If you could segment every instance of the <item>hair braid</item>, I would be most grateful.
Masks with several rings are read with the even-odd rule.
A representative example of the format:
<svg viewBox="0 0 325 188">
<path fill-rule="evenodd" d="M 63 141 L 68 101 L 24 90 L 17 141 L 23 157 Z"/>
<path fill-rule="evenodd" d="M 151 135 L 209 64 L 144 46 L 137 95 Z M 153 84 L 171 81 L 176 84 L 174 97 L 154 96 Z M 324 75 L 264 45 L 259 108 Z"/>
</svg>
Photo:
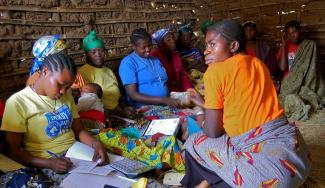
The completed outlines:
<svg viewBox="0 0 325 188">
<path fill-rule="evenodd" d="M 77 72 L 77 70 L 74 62 L 70 56 L 66 54 L 60 53 L 56 54 L 54 54 L 47 56 L 44 60 L 42 67 L 42 69 L 45 67 L 49 69 L 52 72 L 61 72 L 65 69 L 67 69 L 71 74 L 75 76 Z"/>
</svg>

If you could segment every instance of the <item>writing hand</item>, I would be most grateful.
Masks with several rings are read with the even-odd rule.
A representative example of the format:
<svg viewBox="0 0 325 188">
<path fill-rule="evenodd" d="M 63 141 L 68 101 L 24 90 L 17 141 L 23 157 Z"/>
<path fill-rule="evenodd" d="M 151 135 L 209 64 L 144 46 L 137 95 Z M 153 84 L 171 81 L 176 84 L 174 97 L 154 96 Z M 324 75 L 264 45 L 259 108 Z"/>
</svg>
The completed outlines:
<svg viewBox="0 0 325 188">
<path fill-rule="evenodd" d="M 60 158 L 52 158 L 48 159 L 48 162 L 49 168 L 58 173 L 65 173 L 67 172 L 72 168 L 73 164 L 70 160 L 69 158 L 62 157 Z"/>
</svg>

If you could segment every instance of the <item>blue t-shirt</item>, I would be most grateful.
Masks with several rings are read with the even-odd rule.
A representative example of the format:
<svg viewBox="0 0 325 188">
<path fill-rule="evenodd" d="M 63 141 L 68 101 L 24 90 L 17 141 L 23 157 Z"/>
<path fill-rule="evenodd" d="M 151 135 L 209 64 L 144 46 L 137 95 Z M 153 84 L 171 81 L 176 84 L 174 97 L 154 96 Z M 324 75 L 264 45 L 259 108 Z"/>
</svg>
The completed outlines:
<svg viewBox="0 0 325 188">
<path fill-rule="evenodd" d="M 124 87 L 129 84 L 137 84 L 138 90 L 139 93 L 150 96 L 163 97 L 167 97 L 169 92 L 167 86 L 167 78 L 168 80 L 167 74 L 165 70 L 158 59 L 154 57 L 143 58 L 139 56 L 136 52 L 132 52 L 132 53 L 125 57 L 122 61 L 119 68 L 119 74 Z M 136 107 L 140 107 L 145 104 L 137 102 L 132 102 Z M 130 103 L 132 101 L 129 99 Z"/>
</svg>

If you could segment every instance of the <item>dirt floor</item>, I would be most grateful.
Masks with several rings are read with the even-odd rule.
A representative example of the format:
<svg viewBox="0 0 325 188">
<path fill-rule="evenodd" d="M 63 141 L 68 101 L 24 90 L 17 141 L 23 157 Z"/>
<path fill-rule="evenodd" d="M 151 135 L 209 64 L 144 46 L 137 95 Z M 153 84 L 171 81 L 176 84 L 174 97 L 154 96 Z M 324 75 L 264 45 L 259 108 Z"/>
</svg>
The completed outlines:
<svg viewBox="0 0 325 188">
<path fill-rule="evenodd" d="M 320 187 L 325 188 L 325 111 L 320 111 L 320 112 L 312 116 L 311 119 L 305 122 L 296 122 L 296 124 L 299 128 L 308 146 L 311 153 L 312 161 L 312 168 L 308 179 L 306 183 L 303 187 L 314 188 L 318 188 Z"/>
</svg>

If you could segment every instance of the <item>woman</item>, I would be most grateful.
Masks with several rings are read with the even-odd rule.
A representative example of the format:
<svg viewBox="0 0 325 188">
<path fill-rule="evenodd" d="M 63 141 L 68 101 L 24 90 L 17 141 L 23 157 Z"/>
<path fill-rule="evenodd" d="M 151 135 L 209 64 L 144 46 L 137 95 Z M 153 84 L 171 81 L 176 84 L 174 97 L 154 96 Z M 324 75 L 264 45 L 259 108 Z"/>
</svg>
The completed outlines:
<svg viewBox="0 0 325 188">
<path fill-rule="evenodd" d="M 82 77 L 86 83 L 96 83 L 101 86 L 103 91 L 103 95 L 102 100 L 104 104 L 104 108 L 111 110 L 115 109 L 118 106 L 121 95 L 119 89 L 117 80 L 112 70 L 104 66 L 105 54 L 105 45 L 103 40 L 97 37 L 95 30 L 92 30 L 83 40 L 83 48 L 86 53 L 87 60 L 86 64 L 81 67 L 78 71 L 82 76 Z"/>
<path fill-rule="evenodd" d="M 174 37 L 170 30 L 165 28 L 166 29 L 161 29 L 155 32 L 152 37 L 153 44 L 158 45 L 158 48 L 152 51 L 150 55 L 155 57 L 159 59 L 163 66 L 166 70 L 168 79 L 167 84 L 169 91 L 183 92 L 192 87 L 188 74 L 184 71 L 181 58 L 179 54 L 175 51 L 176 45 Z"/>
<path fill-rule="evenodd" d="M 203 55 L 197 48 L 194 48 L 192 43 L 193 31 L 189 24 L 187 24 L 181 26 L 178 32 L 178 37 L 176 43 L 176 51 L 180 54 L 184 64 L 183 64 L 186 71 L 189 72 L 193 69 L 200 70 L 198 71 L 205 72 L 207 66 L 204 64 Z"/>
<path fill-rule="evenodd" d="M 310 118 L 313 113 L 316 113 L 320 110 L 324 109 L 325 105 L 325 83 L 321 74 L 322 67 L 320 62 L 318 50 L 316 42 L 312 40 L 305 39 L 302 34 L 300 23 L 295 20 L 293 20 L 286 23 L 282 37 L 282 44 L 278 54 L 278 58 L 279 66 L 284 75 L 281 85 L 279 96 L 280 102 L 284 106 L 286 115 L 291 121 L 304 121 Z"/>
<path fill-rule="evenodd" d="M 242 28 L 245 35 L 246 43 L 246 53 L 251 56 L 259 58 L 267 67 L 271 74 L 275 83 L 278 83 L 280 80 L 281 73 L 278 65 L 277 62 L 276 56 L 274 52 L 264 40 L 257 38 L 258 31 L 257 28 L 256 23 L 252 22 L 253 21 L 249 21 L 244 23 Z M 279 86 L 279 84 L 277 84 L 276 87 L 277 89 Z"/>
<path fill-rule="evenodd" d="M 104 164 L 108 162 L 108 157 L 102 144 L 86 132 L 81 126 L 78 119 L 79 118 L 77 110 L 71 95 L 68 90 L 75 80 L 76 74 L 76 67 L 72 59 L 67 54 L 54 54 L 46 57 L 43 62 L 40 71 L 40 75 L 33 85 L 27 87 L 13 95 L 7 100 L 1 128 L 2 130 L 6 131 L 6 141 L 8 145 L 9 153 L 10 157 L 19 162 L 27 166 L 40 168 L 52 179 L 59 183 L 65 176 L 60 175 L 57 173 L 65 173 L 69 171 L 73 164 L 68 158 L 62 157 L 53 157 L 53 155 L 58 156 L 62 156 L 77 139 L 95 149 L 95 153 L 93 160 L 101 159 L 101 163 Z"/>
<path fill-rule="evenodd" d="M 165 105 L 173 107 L 180 106 L 180 102 L 177 100 L 169 97 L 169 92 L 167 86 L 167 82 L 168 78 L 165 70 L 158 59 L 149 55 L 152 45 L 151 40 L 151 36 L 147 33 L 145 29 L 140 28 L 133 31 L 130 38 L 133 46 L 134 51 L 123 59 L 120 65 L 119 70 L 119 74 L 122 82 L 126 90 L 130 102 L 134 104 L 138 108 L 146 104 L 159 105 Z"/>
<path fill-rule="evenodd" d="M 205 101 L 196 93 L 192 92 L 192 100 L 206 109 L 205 121 L 203 125 L 203 131 L 190 136 L 184 146 L 186 153 L 186 174 L 182 182 L 183 186 L 190 187 L 197 185 L 201 187 L 213 186 L 234 187 L 263 187 L 268 186 L 289 187 L 299 187 L 307 177 L 310 167 L 310 162 L 307 156 L 306 147 L 297 127 L 289 124 L 283 114 L 283 110 L 278 101 L 275 89 L 272 83 L 271 77 L 265 65 L 258 59 L 243 53 L 245 49 L 243 35 L 240 24 L 231 20 L 223 20 L 208 28 L 206 38 L 207 47 L 205 51 L 205 59 L 209 66 L 204 76 L 205 92 Z"/>
</svg>

